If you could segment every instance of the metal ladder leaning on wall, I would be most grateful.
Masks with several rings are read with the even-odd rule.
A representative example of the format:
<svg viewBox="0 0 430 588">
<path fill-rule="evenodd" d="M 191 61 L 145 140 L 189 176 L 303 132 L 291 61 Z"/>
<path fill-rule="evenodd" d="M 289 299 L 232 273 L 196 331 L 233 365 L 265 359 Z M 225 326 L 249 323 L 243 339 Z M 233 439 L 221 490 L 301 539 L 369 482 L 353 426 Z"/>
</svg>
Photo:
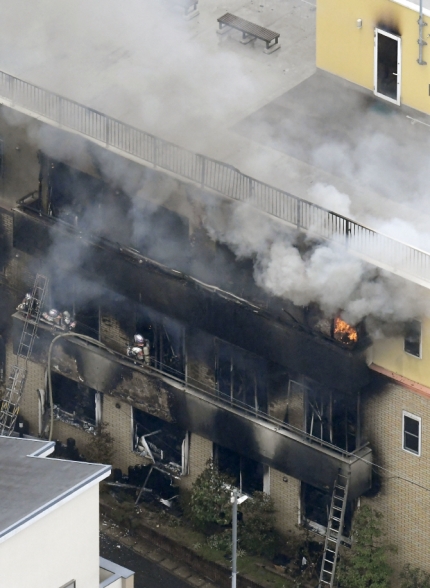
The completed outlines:
<svg viewBox="0 0 430 588">
<path fill-rule="evenodd" d="M 350 473 L 344 474 L 339 471 L 334 485 L 328 522 L 319 582 L 319 588 L 333 587 L 339 547 L 340 546 L 345 516 L 350 478 Z"/>
<path fill-rule="evenodd" d="M 31 295 L 28 301 L 28 307 L 25 311 L 25 320 L 18 347 L 16 360 L 8 380 L 8 385 L 5 396 L 2 401 L 0 409 L 0 434 L 9 436 L 13 433 L 16 421 L 19 411 L 20 402 L 23 392 L 27 368 L 27 362 L 31 354 L 40 318 L 43 303 L 48 283 L 48 279 L 41 274 L 37 274 Z"/>
</svg>

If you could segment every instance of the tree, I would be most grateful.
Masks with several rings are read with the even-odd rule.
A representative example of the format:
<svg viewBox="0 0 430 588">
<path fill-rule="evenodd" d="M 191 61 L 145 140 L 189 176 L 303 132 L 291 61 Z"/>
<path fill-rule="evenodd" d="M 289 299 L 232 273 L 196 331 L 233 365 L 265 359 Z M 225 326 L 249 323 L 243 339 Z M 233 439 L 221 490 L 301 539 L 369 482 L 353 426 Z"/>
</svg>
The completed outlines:
<svg viewBox="0 0 430 588">
<path fill-rule="evenodd" d="M 382 514 L 364 504 L 357 512 L 354 519 L 352 536 L 353 542 L 350 554 L 345 557 L 339 568 L 339 578 L 341 586 L 345 588 L 389 588 L 392 569 L 387 562 L 387 556 L 389 552 L 395 551 L 394 547 L 383 542 L 383 533 L 381 528 Z"/>
<path fill-rule="evenodd" d="M 231 515 L 230 492 L 228 488 L 231 482 L 229 477 L 221 473 L 211 460 L 209 460 L 205 469 L 198 477 L 192 487 L 190 506 L 190 514 L 192 522 L 196 528 L 205 531 L 213 524 L 224 525 L 231 523 Z"/>
<path fill-rule="evenodd" d="M 109 423 L 101 422 L 96 428 L 96 434 L 93 436 L 91 441 L 86 449 L 85 454 L 87 461 L 94 463 L 112 464 L 114 453 L 114 442 L 113 438 L 107 429 Z"/>
<path fill-rule="evenodd" d="M 401 572 L 400 577 L 402 579 L 401 588 L 430 588 L 430 573 L 424 571 L 417 567 L 413 568 L 410 564 L 406 564 Z"/>
</svg>

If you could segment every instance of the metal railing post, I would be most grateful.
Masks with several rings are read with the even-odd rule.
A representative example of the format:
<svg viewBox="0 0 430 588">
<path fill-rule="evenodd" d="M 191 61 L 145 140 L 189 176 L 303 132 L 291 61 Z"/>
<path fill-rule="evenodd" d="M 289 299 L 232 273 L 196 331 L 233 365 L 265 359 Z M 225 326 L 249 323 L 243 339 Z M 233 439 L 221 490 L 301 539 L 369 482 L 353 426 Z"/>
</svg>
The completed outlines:
<svg viewBox="0 0 430 588">
<path fill-rule="evenodd" d="M 201 160 L 201 174 L 200 183 L 202 190 L 205 186 L 205 182 L 206 164 L 206 159 L 204 156 L 200 155 L 196 156 Z"/>
<path fill-rule="evenodd" d="M 296 217 L 296 221 L 297 229 L 299 229 L 301 228 L 302 220 L 302 201 L 299 199 L 297 199 Z"/>
</svg>

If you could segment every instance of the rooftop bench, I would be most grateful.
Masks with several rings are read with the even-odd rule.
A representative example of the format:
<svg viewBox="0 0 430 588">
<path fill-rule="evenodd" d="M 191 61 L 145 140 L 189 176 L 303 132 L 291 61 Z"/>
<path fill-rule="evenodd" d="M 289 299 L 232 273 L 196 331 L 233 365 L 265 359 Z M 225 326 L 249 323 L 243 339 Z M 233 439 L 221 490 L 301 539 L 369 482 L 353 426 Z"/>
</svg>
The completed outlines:
<svg viewBox="0 0 430 588">
<path fill-rule="evenodd" d="M 198 0 L 173 0 L 173 4 L 182 7 L 184 10 L 184 15 L 183 15 L 186 20 L 189 20 L 199 15 L 199 11 L 197 10 Z"/>
<path fill-rule="evenodd" d="M 281 47 L 278 41 L 280 34 L 229 13 L 227 13 L 217 19 L 219 26 L 218 33 L 222 34 L 230 27 L 242 32 L 242 43 L 248 43 L 256 38 L 260 39 L 266 42 L 265 53 L 271 53 Z"/>
</svg>

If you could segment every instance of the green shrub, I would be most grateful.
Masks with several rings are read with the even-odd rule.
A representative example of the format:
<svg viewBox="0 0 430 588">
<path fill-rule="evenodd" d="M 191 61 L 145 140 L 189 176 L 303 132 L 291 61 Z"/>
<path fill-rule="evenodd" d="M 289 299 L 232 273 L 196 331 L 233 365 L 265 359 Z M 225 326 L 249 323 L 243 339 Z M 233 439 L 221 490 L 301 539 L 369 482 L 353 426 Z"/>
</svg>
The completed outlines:
<svg viewBox="0 0 430 588">
<path fill-rule="evenodd" d="M 345 588 L 389 588 L 392 569 L 387 562 L 387 553 L 395 551 L 394 547 L 383 542 L 383 533 L 381 528 L 382 514 L 366 505 L 359 509 L 354 517 L 352 535 L 353 541 L 351 551 L 343 560 L 339 569 L 339 578 L 341 586 Z"/>
<path fill-rule="evenodd" d="M 226 529 L 220 533 L 217 533 L 207 538 L 207 544 L 213 549 L 225 552 L 231 553 L 232 549 L 232 533 L 230 529 Z"/>
<path fill-rule="evenodd" d="M 275 511 L 273 501 L 271 497 L 263 492 L 254 492 L 251 498 L 244 502 L 240 507 L 243 514 L 243 518 L 239 525 L 239 543 L 241 547 L 251 554 L 258 555 L 264 555 L 268 557 L 273 557 L 277 551 L 279 544 L 279 536 L 275 529 Z"/>
</svg>

